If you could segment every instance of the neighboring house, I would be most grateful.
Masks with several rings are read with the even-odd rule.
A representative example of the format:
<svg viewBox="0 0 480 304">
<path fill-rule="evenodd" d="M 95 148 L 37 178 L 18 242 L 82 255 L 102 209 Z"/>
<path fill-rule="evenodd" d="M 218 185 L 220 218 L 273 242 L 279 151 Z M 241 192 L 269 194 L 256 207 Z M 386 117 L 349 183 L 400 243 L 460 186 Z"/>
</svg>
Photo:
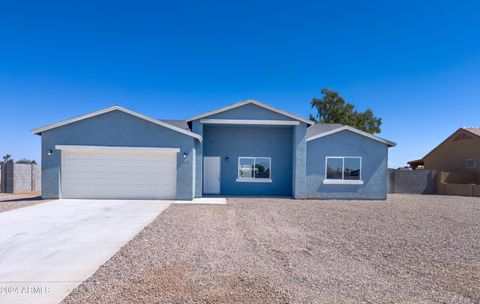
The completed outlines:
<svg viewBox="0 0 480 304">
<path fill-rule="evenodd" d="M 291 196 L 298 199 L 316 198 L 385 199 L 387 191 L 387 169 L 388 147 L 393 147 L 395 143 L 346 126 L 318 124 L 290 113 L 285 112 L 254 100 L 249 100 L 191 117 L 183 121 L 155 119 L 121 107 L 115 106 L 36 129 L 31 132 L 42 136 L 42 196 L 50 198 L 161 199 L 187 200 L 208 195 Z"/>
<path fill-rule="evenodd" d="M 435 170 L 437 172 L 436 183 L 437 194 L 473 196 L 480 196 L 480 170 L 478 162 L 480 159 L 480 128 L 469 128 L 465 127 L 457 130 L 430 152 L 422 159 L 408 162 L 413 169 Z"/>
<path fill-rule="evenodd" d="M 480 159 L 480 128 L 469 128 L 465 127 L 457 130 L 451 135 L 431 151 L 422 159 L 408 162 L 409 165 L 414 169 L 419 167 L 428 170 L 432 170 L 454 172 L 462 172 L 469 173 L 476 172 L 478 177 L 480 178 L 480 168 L 478 162 Z"/>
</svg>

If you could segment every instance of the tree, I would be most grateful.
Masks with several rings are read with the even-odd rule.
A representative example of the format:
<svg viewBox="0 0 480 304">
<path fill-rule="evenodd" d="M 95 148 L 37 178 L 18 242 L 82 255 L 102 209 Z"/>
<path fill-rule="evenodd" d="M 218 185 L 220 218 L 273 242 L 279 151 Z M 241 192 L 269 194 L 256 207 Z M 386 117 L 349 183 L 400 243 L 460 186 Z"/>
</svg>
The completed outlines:
<svg viewBox="0 0 480 304">
<path fill-rule="evenodd" d="M 317 114 L 314 115 L 310 114 L 310 119 L 316 122 L 323 123 L 337 123 L 350 126 L 369 133 L 373 134 L 382 132 L 380 128 L 382 122 L 381 118 L 376 117 L 371 109 L 367 108 L 364 112 L 358 111 L 354 105 L 345 101 L 337 92 L 324 87 L 321 92 L 324 96 L 321 98 L 314 97 L 311 102 L 311 107 L 317 109 Z"/>
<path fill-rule="evenodd" d="M 36 161 L 35 160 L 31 160 L 23 158 L 24 159 L 21 159 L 15 162 L 18 164 L 36 164 Z"/>
<path fill-rule="evenodd" d="M 6 163 L 14 160 L 12 159 L 10 154 L 7 154 L 3 156 L 3 160 L 4 161 L 0 162 L 0 164 L 6 164 Z"/>
</svg>

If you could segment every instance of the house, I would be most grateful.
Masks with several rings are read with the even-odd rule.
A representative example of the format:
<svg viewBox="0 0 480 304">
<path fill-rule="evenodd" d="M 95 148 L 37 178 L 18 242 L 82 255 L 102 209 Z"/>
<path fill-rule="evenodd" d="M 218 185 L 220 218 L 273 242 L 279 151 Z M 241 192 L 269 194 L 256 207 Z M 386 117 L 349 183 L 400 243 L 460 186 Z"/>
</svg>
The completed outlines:
<svg viewBox="0 0 480 304">
<path fill-rule="evenodd" d="M 155 119 L 119 106 L 115 106 L 36 129 L 31 132 L 42 136 L 42 196 L 46 198 L 158 199 L 189 200 L 207 195 L 291 196 L 298 199 L 315 198 L 385 199 L 387 191 L 387 170 L 388 148 L 395 146 L 392 142 L 347 126 L 319 124 L 254 100 L 248 100 L 191 117 L 183 121 Z"/>
<path fill-rule="evenodd" d="M 419 167 L 427 170 L 431 170 L 455 172 L 463 172 L 470 173 L 474 172 L 480 176 L 480 169 L 477 164 L 477 160 L 480 160 L 480 128 L 463 127 L 457 130 L 421 159 L 408 162 L 408 163 L 413 169 L 417 169 Z"/>
<path fill-rule="evenodd" d="M 463 127 L 457 130 L 421 159 L 408 162 L 412 169 L 436 170 L 437 174 L 436 181 L 437 194 L 473 196 L 480 196 L 480 169 L 477 162 L 480 158 L 480 128 Z"/>
</svg>

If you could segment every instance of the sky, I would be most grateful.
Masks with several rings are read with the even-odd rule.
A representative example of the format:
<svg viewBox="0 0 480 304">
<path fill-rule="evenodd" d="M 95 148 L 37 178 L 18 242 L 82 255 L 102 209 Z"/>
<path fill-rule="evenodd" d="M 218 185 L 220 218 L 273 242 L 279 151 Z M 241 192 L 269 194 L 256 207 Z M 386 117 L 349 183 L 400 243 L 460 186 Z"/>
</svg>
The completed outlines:
<svg viewBox="0 0 480 304">
<path fill-rule="evenodd" d="M 313 97 L 321 97 L 321 89 L 325 87 L 338 91 L 347 101 L 355 104 L 360 111 L 370 107 L 383 121 L 380 136 L 398 143 L 389 153 L 389 167 L 405 166 L 408 160 L 421 158 L 451 133 L 462 126 L 480 126 L 480 1 L 474 1 L 242 1 L 101 1 L 34 1 L 0 1 L 0 154 L 12 154 L 14 159 L 40 159 L 40 137 L 31 133 L 31 129 L 117 104 L 156 118 L 180 119 L 250 98 L 254 98 L 278 108 L 306 117 L 312 112 L 310 102 Z"/>
</svg>

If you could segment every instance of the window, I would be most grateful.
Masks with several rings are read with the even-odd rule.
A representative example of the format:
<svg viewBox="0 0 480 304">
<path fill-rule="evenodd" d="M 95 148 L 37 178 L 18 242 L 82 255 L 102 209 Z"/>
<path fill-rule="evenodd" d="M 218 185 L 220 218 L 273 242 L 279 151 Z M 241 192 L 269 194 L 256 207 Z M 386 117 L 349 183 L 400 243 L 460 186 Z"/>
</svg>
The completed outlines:
<svg viewBox="0 0 480 304">
<path fill-rule="evenodd" d="M 271 182 L 271 157 L 239 157 L 238 162 L 238 175 L 237 182 Z"/>
<path fill-rule="evenodd" d="M 327 184 L 363 184 L 363 181 L 361 179 L 361 157 L 326 157 L 326 171 L 324 183 Z"/>
<path fill-rule="evenodd" d="M 474 169 L 476 166 L 476 160 L 474 159 L 470 159 L 466 160 L 466 168 L 469 169 Z"/>
</svg>

